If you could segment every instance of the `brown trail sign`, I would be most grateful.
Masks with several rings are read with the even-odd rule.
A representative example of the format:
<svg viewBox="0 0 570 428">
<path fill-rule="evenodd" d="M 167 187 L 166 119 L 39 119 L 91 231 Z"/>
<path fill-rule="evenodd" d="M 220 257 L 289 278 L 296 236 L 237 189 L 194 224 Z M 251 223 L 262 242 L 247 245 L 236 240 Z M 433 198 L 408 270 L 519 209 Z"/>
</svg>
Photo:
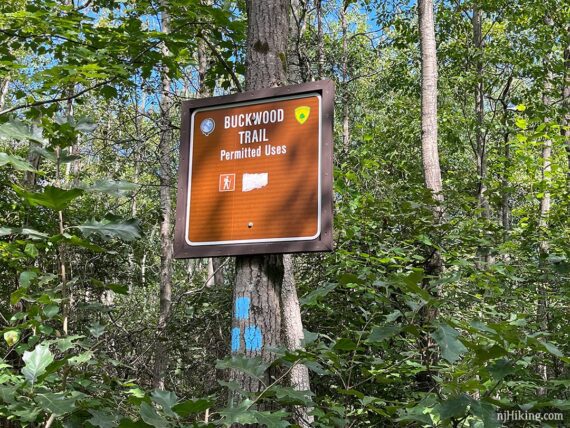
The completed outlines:
<svg viewBox="0 0 570 428">
<path fill-rule="evenodd" d="M 179 173 L 177 216 L 175 235 L 175 257 L 180 258 L 249 254 L 267 254 L 332 250 L 332 132 L 334 87 L 331 81 L 318 81 L 304 84 L 182 102 L 181 161 Z"/>
</svg>

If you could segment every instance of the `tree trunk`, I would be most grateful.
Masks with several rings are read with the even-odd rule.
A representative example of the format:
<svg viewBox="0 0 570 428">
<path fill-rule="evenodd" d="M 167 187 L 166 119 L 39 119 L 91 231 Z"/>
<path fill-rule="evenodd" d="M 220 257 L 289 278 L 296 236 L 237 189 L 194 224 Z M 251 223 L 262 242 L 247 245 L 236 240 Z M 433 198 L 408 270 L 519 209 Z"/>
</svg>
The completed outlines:
<svg viewBox="0 0 570 428">
<path fill-rule="evenodd" d="M 153 387 L 164 390 L 166 373 L 169 358 L 168 352 L 165 348 L 168 340 L 166 329 L 171 307 L 171 289 L 172 273 L 173 251 L 171 231 L 171 192 L 170 188 L 171 178 L 170 164 L 171 160 L 170 154 L 171 150 L 172 136 L 169 118 L 172 102 L 170 95 L 171 80 L 168 74 L 168 69 L 164 65 L 161 72 L 162 83 L 160 104 L 161 118 L 161 124 L 159 150 L 160 162 L 160 203 L 162 219 L 160 229 L 161 252 L 160 277 L 160 303 L 154 354 L 154 372 Z M 162 9 L 161 18 L 162 32 L 168 34 L 170 30 L 170 17 L 167 9 L 168 3 L 162 0 L 161 5 Z M 168 49 L 164 44 L 161 51 L 164 56 L 171 55 Z"/>
<path fill-rule="evenodd" d="M 245 355 L 249 357 L 259 357 L 266 362 L 270 362 L 275 358 L 269 348 L 281 345 L 281 318 L 280 297 L 283 278 L 283 259 L 281 255 L 236 256 L 236 281 L 233 292 L 232 344 L 231 349 L 232 353 Z M 248 22 L 246 88 L 252 90 L 282 85 L 286 82 L 286 58 L 289 24 L 288 20 L 289 4 L 288 0 L 269 0 L 263 1 L 247 0 Z M 241 388 L 250 392 L 261 392 L 264 383 L 233 369 L 230 373 L 230 379 L 238 382 Z M 230 397 L 230 405 L 236 405 L 238 397 L 232 393 Z M 267 372 L 263 381 L 267 385 L 271 376 Z"/>
<path fill-rule="evenodd" d="M 284 273 L 284 277 L 281 292 L 282 333 L 283 341 L 288 350 L 295 350 L 301 348 L 304 337 L 300 306 L 297 294 L 294 273 L 294 260 L 292 255 L 283 255 Z M 290 386 L 299 391 L 310 391 L 310 381 L 308 368 L 304 365 L 298 363 L 291 371 L 288 379 Z M 311 427 L 314 421 L 314 417 L 309 414 L 311 409 L 301 406 L 294 406 L 293 411 L 294 422 L 302 428 Z"/>
<path fill-rule="evenodd" d="M 8 76 L 1 82 L 0 87 L 0 111 L 3 109 L 8 91 L 10 82 L 10 76 Z"/>
<path fill-rule="evenodd" d="M 437 204 L 433 208 L 434 221 L 436 225 L 441 222 L 443 211 L 442 205 L 443 199 L 441 173 L 438 150 L 437 103 L 437 81 L 438 77 L 433 2 L 432 0 L 420 0 L 418 5 L 419 11 L 419 23 L 421 58 L 421 119 L 422 159 L 425 185 L 431 192 Z M 430 335 L 426 333 L 420 339 L 420 350 L 423 364 L 426 368 L 425 372 L 419 373 L 418 378 L 419 388 L 425 392 L 435 387 L 435 382 L 430 372 L 430 368 L 437 360 L 437 355 L 433 341 Z M 442 268 L 442 261 L 439 252 L 434 249 L 426 260 L 424 269 L 426 276 L 422 286 L 431 292 L 436 298 L 440 292 L 438 287 L 431 288 L 430 280 L 440 275 Z M 427 325 L 437 318 L 437 308 L 426 305 L 422 310 L 421 315 L 423 323 Z"/>
<path fill-rule="evenodd" d="M 477 196 L 478 204 L 482 211 L 482 217 L 486 220 L 490 220 L 490 208 L 486 193 L 487 160 L 486 139 L 483 132 L 484 120 L 484 104 L 483 69 L 483 63 L 482 59 L 483 53 L 482 20 L 481 12 L 477 5 L 474 5 L 472 15 L 473 37 L 473 45 L 476 53 L 475 64 L 475 72 L 476 80 L 474 92 L 475 128 L 475 143 L 477 166 L 478 183 Z M 478 248 L 479 259 L 485 267 L 491 260 L 488 245 L 484 245 Z"/>
<path fill-rule="evenodd" d="M 432 193 L 437 202 L 443 202 L 441 173 L 438 150 L 437 99 L 437 82 L 438 78 L 434 19 L 433 0 L 419 0 L 419 20 L 421 55 L 421 101 L 422 155 L 423 168 L 425 185 Z M 441 215 L 441 209 L 437 208 L 436 216 Z"/>
</svg>

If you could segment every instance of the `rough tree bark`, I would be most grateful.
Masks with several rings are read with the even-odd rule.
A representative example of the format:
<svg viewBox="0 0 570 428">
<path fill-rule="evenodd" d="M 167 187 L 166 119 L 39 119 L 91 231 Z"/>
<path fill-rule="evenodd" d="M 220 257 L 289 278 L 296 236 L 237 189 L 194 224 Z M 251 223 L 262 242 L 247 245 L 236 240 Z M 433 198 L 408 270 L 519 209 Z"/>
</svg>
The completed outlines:
<svg viewBox="0 0 570 428">
<path fill-rule="evenodd" d="M 437 85 L 438 75 L 433 0 L 420 0 L 418 5 L 421 59 L 421 124 L 422 160 L 425 186 L 432 194 L 437 203 L 433 209 L 434 220 L 436 225 L 441 222 L 443 213 L 442 203 L 444 199 L 442 191 L 442 183 L 438 149 L 437 102 Z M 437 354 L 434 350 L 435 346 L 429 334 L 424 334 L 419 343 L 421 351 L 423 365 L 426 366 L 426 371 L 419 374 L 417 378 L 420 390 L 431 390 L 435 385 L 429 369 L 437 360 Z M 442 267 L 442 261 L 439 252 L 434 249 L 428 257 L 425 263 L 425 279 L 422 285 L 434 296 L 439 295 L 439 289 L 431 287 L 430 280 L 441 273 Z M 431 306 L 425 305 L 420 315 L 425 325 L 437 318 L 437 309 Z"/>
<path fill-rule="evenodd" d="M 419 22 L 421 57 L 421 119 L 422 159 L 425 185 L 432 192 L 435 199 L 439 202 L 443 201 L 441 172 L 439 159 L 438 146 L 437 103 L 437 85 L 438 75 L 433 4 L 433 0 L 419 0 Z M 440 216 L 442 208 L 436 207 L 436 215 Z"/>
<path fill-rule="evenodd" d="M 294 261 L 291 255 L 283 255 L 284 272 L 284 276 L 281 293 L 282 333 L 282 338 L 285 346 L 290 350 L 295 350 L 301 348 L 304 337 L 300 306 L 297 294 L 294 273 Z M 304 365 L 298 364 L 293 367 L 289 375 L 288 381 L 291 387 L 299 391 L 310 391 L 310 380 L 308 368 Z M 314 421 L 314 417 L 309 414 L 311 409 L 301 406 L 294 406 L 293 411 L 293 417 L 296 424 L 303 428 L 307 428 L 311 427 Z"/>
<path fill-rule="evenodd" d="M 164 390 L 166 372 L 168 365 L 168 352 L 165 352 L 165 345 L 167 341 L 167 321 L 170 314 L 171 304 L 171 293 L 173 250 L 171 233 L 172 229 L 171 214 L 172 206 L 170 186 L 171 180 L 171 153 L 172 135 L 169 117 L 173 103 L 170 94 L 171 79 L 168 75 L 168 69 L 164 65 L 161 71 L 161 86 L 160 109 L 161 114 L 159 151 L 160 161 L 160 205 L 162 219 L 160 229 L 161 255 L 160 274 L 160 303 L 154 354 L 154 370 L 153 387 Z M 161 18 L 162 32 L 168 34 L 170 30 L 170 17 L 167 9 L 168 3 L 163 0 L 161 4 Z M 164 56 L 170 55 L 169 49 L 164 44 L 161 51 Z"/>
<path fill-rule="evenodd" d="M 232 353 L 237 353 L 252 357 L 259 357 L 266 362 L 271 362 L 274 356 L 269 348 L 281 345 L 281 318 L 280 297 L 283 278 L 283 257 L 279 255 L 260 255 L 256 256 L 236 256 L 236 281 L 233 292 L 234 308 L 232 322 Z M 283 85 L 286 81 L 286 59 L 289 25 L 289 0 L 270 0 L 262 1 L 248 0 L 246 4 L 248 17 L 246 88 L 252 90 Z M 259 393 L 270 380 L 271 374 L 267 373 L 262 383 L 233 369 L 230 373 L 230 379 L 238 382 L 243 390 Z M 238 397 L 232 394 L 230 398 L 230 405 L 235 404 Z"/>
</svg>

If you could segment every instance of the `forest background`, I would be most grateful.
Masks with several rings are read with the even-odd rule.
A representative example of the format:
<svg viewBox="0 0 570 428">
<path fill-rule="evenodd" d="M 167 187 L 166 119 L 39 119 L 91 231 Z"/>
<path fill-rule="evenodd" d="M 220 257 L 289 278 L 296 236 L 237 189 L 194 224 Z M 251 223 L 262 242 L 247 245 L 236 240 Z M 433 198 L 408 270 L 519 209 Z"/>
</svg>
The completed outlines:
<svg viewBox="0 0 570 428">
<path fill-rule="evenodd" d="M 298 293 L 304 330 L 300 346 L 274 348 L 271 361 L 229 354 L 232 296 L 236 273 L 234 258 L 173 260 L 171 250 L 181 100 L 239 92 L 246 88 L 248 10 L 255 2 L 215 0 L 4 0 L 0 5 L 0 323 L 4 339 L 0 347 L 0 419 L 3 426 L 153 427 L 261 424 L 270 427 L 418 426 L 499 427 L 501 412 L 516 410 L 569 416 L 570 184 L 570 4 L 556 0 L 422 1 L 269 1 L 288 6 L 274 9 L 288 25 L 287 52 L 278 52 L 289 84 L 327 78 L 335 81 L 335 252 L 294 256 L 286 267 Z M 426 58 L 426 28 L 418 20 L 418 10 L 434 10 L 437 54 L 437 125 L 424 130 Z M 425 133 L 438 129 L 431 146 L 439 156 L 441 189 L 429 185 Z M 297 366 L 310 372 L 310 391 L 286 380 Z M 231 379 L 230 370 L 260 381 L 254 391 Z M 542 422 L 546 426 L 564 426 L 564 421 Z"/>
</svg>

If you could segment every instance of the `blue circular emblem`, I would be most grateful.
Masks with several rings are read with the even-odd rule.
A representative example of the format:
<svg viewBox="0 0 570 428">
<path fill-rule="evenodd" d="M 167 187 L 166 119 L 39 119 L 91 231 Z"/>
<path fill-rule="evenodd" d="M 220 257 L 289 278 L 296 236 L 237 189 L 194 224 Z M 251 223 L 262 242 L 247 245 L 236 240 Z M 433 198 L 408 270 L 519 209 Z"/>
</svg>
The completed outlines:
<svg viewBox="0 0 570 428">
<path fill-rule="evenodd" d="M 206 136 L 210 135 L 214 130 L 215 128 L 215 122 L 214 120 L 210 118 L 206 118 L 201 122 L 200 127 L 201 132 Z"/>
</svg>

